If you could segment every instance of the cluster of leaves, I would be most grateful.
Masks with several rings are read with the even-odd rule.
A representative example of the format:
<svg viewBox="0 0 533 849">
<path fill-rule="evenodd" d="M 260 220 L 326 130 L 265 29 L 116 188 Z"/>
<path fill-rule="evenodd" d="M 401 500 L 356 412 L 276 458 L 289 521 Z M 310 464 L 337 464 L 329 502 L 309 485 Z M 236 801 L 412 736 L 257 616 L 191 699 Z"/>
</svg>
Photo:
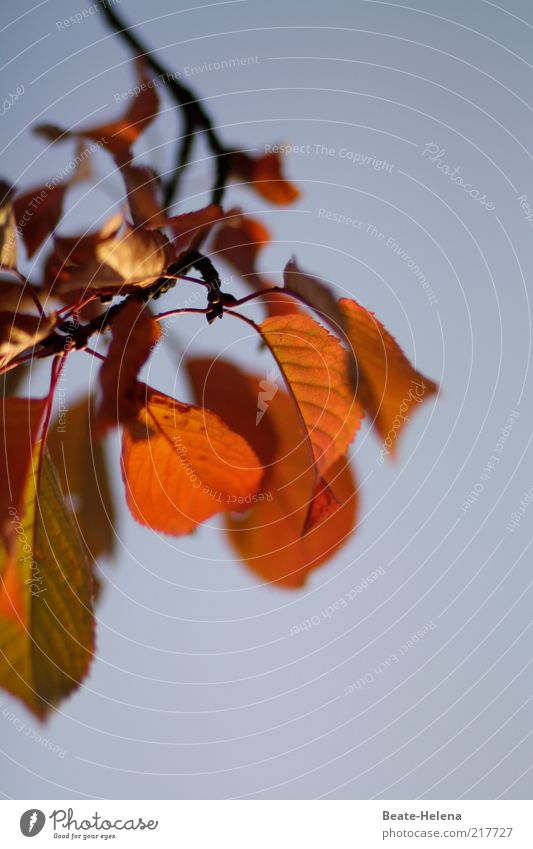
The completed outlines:
<svg viewBox="0 0 533 849">
<path fill-rule="evenodd" d="M 179 152 L 179 167 L 165 187 L 149 168 L 135 163 L 131 148 L 158 112 L 158 96 L 148 70 L 159 72 L 157 61 L 150 56 L 138 67 L 139 87 L 124 115 L 112 123 L 73 130 L 41 125 L 36 132 L 54 144 L 75 138 L 80 165 L 70 178 L 20 193 L 4 188 L 0 216 L 0 370 L 5 376 L 1 423 L 3 443 L 0 461 L 5 483 L 0 493 L 0 685 L 17 695 L 41 718 L 86 675 L 94 649 L 95 560 L 113 549 L 113 510 L 100 439 L 113 429 L 122 428 L 121 469 L 127 504 L 136 521 L 157 531 L 175 535 L 188 534 L 210 517 L 223 512 L 227 537 L 241 559 L 263 580 L 292 588 L 301 587 L 310 571 L 326 561 L 348 537 L 357 519 L 357 486 L 346 455 L 366 413 L 382 440 L 394 433 L 391 449 L 412 405 L 436 392 L 436 386 L 417 372 L 375 316 L 351 298 L 336 299 L 329 287 L 289 261 L 279 285 L 265 281 L 256 264 L 270 236 L 262 224 L 238 209 L 224 209 L 219 201 L 229 178 L 246 184 L 268 202 L 288 205 L 299 193 L 283 176 L 277 154 L 255 157 L 223 147 L 197 101 L 179 89 L 170 92 L 185 109 L 186 143 Z M 162 337 L 161 323 L 180 313 L 196 313 L 209 323 L 230 316 L 254 329 L 286 385 L 273 393 L 263 379 L 219 358 L 188 358 L 184 363 L 197 404 L 185 403 L 139 381 L 139 372 Z M 85 146 L 89 140 L 110 153 L 124 182 L 128 208 L 93 233 L 68 238 L 58 233 L 65 195 L 74 182 L 90 177 Z M 213 203 L 204 208 L 172 217 L 168 204 L 190 155 L 190 140 L 196 131 L 206 133 L 217 163 Z M 101 358 L 98 400 L 86 397 L 50 427 L 54 398 L 66 359 L 80 350 Z M 51 362 L 50 392 L 42 399 L 13 396 L 14 378 L 27 362 L 46 358 Z M 153 306 L 158 297 L 181 280 L 193 281 L 205 290 L 205 307 L 179 307 L 157 315 Z M 28 280 L 17 267 L 17 256 L 23 244 L 28 259 L 46 242 L 52 244 L 39 285 Z M 216 265 L 219 259 L 232 267 L 252 290 L 240 300 L 223 290 Z M 238 309 L 257 299 L 265 306 L 265 319 L 258 324 Z M 93 334 L 111 336 L 105 357 L 88 347 Z"/>
</svg>

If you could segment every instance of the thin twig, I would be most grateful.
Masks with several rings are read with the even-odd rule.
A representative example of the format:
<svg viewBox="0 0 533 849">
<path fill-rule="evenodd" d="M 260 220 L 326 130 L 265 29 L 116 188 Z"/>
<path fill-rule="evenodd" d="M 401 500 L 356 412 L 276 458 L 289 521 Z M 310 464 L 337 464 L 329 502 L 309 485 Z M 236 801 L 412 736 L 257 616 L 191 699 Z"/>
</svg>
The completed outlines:
<svg viewBox="0 0 533 849">
<path fill-rule="evenodd" d="M 216 160 L 216 177 L 212 192 L 212 201 L 215 205 L 221 203 L 225 187 L 229 174 L 229 151 L 222 143 L 209 116 L 198 99 L 190 89 L 177 80 L 175 76 L 162 65 L 151 50 L 132 32 L 133 27 L 128 27 L 107 0 L 99 0 L 101 9 L 108 22 L 119 36 L 130 46 L 135 53 L 143 58 L 168 88 L 175 101 L 184 110 L 185 116 L 184 139 L 198 129 L 205 132 L 207 143 Z M 188 157 L 190 153 L 190 146 L 184 142 L 181 147 L 181 153 Z M 184 163 L 180 162 L 181 169 Z"/>
</svg>

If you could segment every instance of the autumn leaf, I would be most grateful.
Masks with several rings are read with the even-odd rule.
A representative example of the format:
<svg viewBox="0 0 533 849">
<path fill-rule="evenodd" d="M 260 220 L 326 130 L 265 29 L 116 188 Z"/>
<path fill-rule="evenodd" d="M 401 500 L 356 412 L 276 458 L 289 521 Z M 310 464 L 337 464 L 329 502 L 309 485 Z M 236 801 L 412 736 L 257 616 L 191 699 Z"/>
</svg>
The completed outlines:
<svg viewBox="0 0 533 849">
<path fill-rule="evenodd" d="M 31 467 L 26 476 L 23 502 L 12 518 L 16 533 L 16 545 L 10 556 L 0 544 L 0 560 L 4 565 L 0 582 L 0 685 L 25 703 L 39 718 L 43 718 L 58 702 L 77 688 L 87 673 L 94 649 L 94 630 L 92 578 L 83 547 L 64 503 L 51 461 L 45 452 L 40 463 L 40 447 L 36 446 Z"/>
<path fill-rule="evenodd" d="M 47 317 L 30 315 L 22 313 L 0 310 L 0 367 L 5 366 L 16 357 L 32 348 L 36 348 L 43 339 L 47 337 L 53 328 L 55 319 L 53 315 Z"/>
<path fill-rule="evenodd" d="M 275 383 L 262 378 L 258 387 L 234 365 L 220 358 L 216 359 L 198 357 L 187 359 L 186 365 L 194 393 L 194 398 L 197 404 L 214 412 L 227 424 L 229 428 L 242 436 L 253 448 L 259 459 L 262 466 L 268 467 L 276 455 L 278 435 L 271 425 L 269 417 L 258 427 L 258 405 L 261 395 L 275 396 L 279 388 Z M 206 421 L 206 431 L 210 439 L 209 427 L 212 421 Z M 218 419 L 213 419 L 214 424 L 218 427 Z"/>
<path fill-rule="evenodd" d="M 206 405 L 249 442 L 265 466 L 265 473 L 260 492 L 249 497 L 245 503 L 250 509 L 240 516 L 233 512 L 225 517 L 229 540 L 239 556 L 251 570 L 264 580 L 292 588 L 302 587 L 310 572 L 330 559 L 351 533 L 355 520 L 357 497 L 353 475 L 344 458 L 334 463 L 327 475 L 330 488 L 334 491 L 339 507 L 332 516 L 302 536 L 314 479 L 305 442 L 301 433 L 298 416 L 292 399 L 274 383 L 266 394 L 264 378 L 243 373 L 237 366 L 219 359 L 198 358 L 189 361 L 188 366 L 197 402 Z M 263 414 L 257 422 L 258 405 L 265 394 L 269 397 Z"/>
<path fill-rule="evenodd" d="M 67 496 L 67 503 L 73 515 L 74 521 L 91 560 L 96 560 L 102 555 L 109 555 L 113 553 L 115 541 L 114 523 L 115 513 L 102 441 L 92 438 L 92 425 L 95 417 L 93 397 L 83 397 L 51 423 L 47 439 L 47 446 L 57 471 L 63 493 Z"/>
<path fill-rule="evenodd" d="M 244 439 L 230 430 L 221 420 L 208 410 L 182 403 L 146 387 L 145 405 L 139 410 L 136 420 L 125 423 L 122 453 L 122 469 L 127 502 L 133 517 L 139 522 L 161 532 L 178 535 L 188 533 L 204 520 L 217 513 L 227 511 L 235 500 L 256 493 L 264 472 L 256 455 Z"/>
<path fill-rule="evenodd" d="M 260 288 L 267 290 L 272 289 L 272 284 L 265 280 L 257 269 L 257 261 L 261 253 L 270 240 L 270 233 L 259 220 L 243 214 L 239 209 L 232 209 L 217 228 L 213 241 L 212 255 L 219 257 L 241 276 L 247 286 L 253 290 Z M 301 312 L 294 299 L 280 292 L 267 291 L 261 300 L 270 316 Z"/>
<path fill-rule="evenodd" d="M 195 249 L 210 232 L 214 224 L 222 219 L 224 215 L 222 208 L 214 203 L 203 208 L 168 218 L 167 224 L 173 235 L 173 239 L 176 249 L 180 251 Z"/>
<path fill-rule="evenodd" d="M 5 181 L 0 180 L 0 266 L 7 268 L 17 268 L 17 255 L 16 222 L 12 202 L 10 198 L 11 194 L 11 189 Z"/>
<path fill-rule="evenodd" d="M 47 399 L 8 398 L 3 400 L 0 410 L 0 436 L 2 440 L 0 455 L 0 479 L 2 483 L 0 490 L 0 536 L 7 550 L 11 551 L 15 534 L 12 517 L 22 513 L 26 487 L 33 461 L 34 450 L 39 437 Z"/>
<path fill-rule="evenodd" d="M 80 143 L 74 160 L 75 166 L 67 177 L 60 179 L 55 178 L 47 183 L 33 188 L 15 196 L 13 200 L 13 208 L 18 232 L 22 236 L 28 257 L 30 259 L 50 234 L 54 232 L 61 219 L 66 192 L 70 187 L 91 176 L 91 170 L 89 164 L 89 154 L 83 143 Z"/>
<path fill-rule="evenodd" d="M 294 202 L 300 195 L 296 186 L 285 178 L 282 172 L 280 155 L 274 152 L 255 157 L 243 152 L 234 152 L 231 157 L 231 168 L 235 176 L 241 178 L 263 198 L 276 205 L 286 205 Z"/>
<path fill-rule="evenodd" d="M 143 61 L 138 59 L 136 63 L 137 73 L 137 84 L 133 94 L 129 101 L 129 105 L 121 118 L 111 122 L 80 129 L 65 130 L 53 125 L 45 124 L 34 127 L 34 131 L 53 143 L 71 138 L 84 139 L 90 139 L 110 151 L 121 164 L 129 159 L 131 148 L 145 129 L 157 115 L 159 107 L 159 99 L 153 81 L 146 75 Z"/>
<path fill-rule="evenodd" d="M 99 233 L 77 238 L 59 238 L 55 240 L 54 262 L 49 267 L 50 283 L 54 283 L 54 292 L 79 291 L 90 289 L 99 294 L 123 294 L 132 289 L 148 287 L 158 279 L 176 255 L 171 244 L 163 234 L 156 230 L 148 230 L 125 223 L 116 231 L 117 219 L 113 218 Z"/>
<path fill-rule="evenodd" d="M 102 398 L 98 411 L 95 428 L 98 435 L 103 436 L 108 429 L 129 418 L 136 416 L 140 405 L 137 389 L 137 375 L 161 336 L 161 331 L 158 323 L 154 321 L 149 312 L 143 304 L 135 301 L 127 301 L 112 323 L 112 340 L 105 360 L 100 370 L 99 378 L 102 390 Z"/>
<path fill-rule="evenodd" d="M 412 366 L 394 339 L 372 313 L 354 301 L 343 297 L 338 303 L 344 317 L 346 330 L 356 360 L 358 371 L 357 396 L 360 402 L 369 415 L 381 438 L 390 441 L 389 452 L 394 455 L 397 438 L 409 416 L 409 412 L 423 401 L 436 393 L 438 388 L 434 382 L 425 377 Z"/>
<path fill-rule="evenodd" d="M 308 315 L 267 318 L 260 326 L 262 336 L 277 361 L 297 405 L 307 439 L 312 449 L 312 459 L 320 474 L 324 474 L 334 461 L 344 455 L 361 422 L 362 410 L 350 391 L 348 377 L 347 354 L 338 340 Z"/>
<path fill-rule="evenodd" d="M 121 174 L 125 183 L 130 213 L 133 224 L 146 227 L 146 229 L 154 229 L 166 227 L 167 219 L 161 205 L 159 181 L 152 169 L 145 166 L 133 165 L 128 161 L 121 166 Z"/>
</svg>

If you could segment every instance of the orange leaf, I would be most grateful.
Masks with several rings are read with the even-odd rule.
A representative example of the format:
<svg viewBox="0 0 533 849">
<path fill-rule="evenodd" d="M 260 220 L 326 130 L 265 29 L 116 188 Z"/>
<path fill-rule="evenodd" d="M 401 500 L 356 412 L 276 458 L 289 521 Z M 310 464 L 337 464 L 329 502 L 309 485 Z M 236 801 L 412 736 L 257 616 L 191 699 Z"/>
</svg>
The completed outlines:
<svg viewBox="0 0 533 849">
<path fill-rule="evenodd" d="M 5 268 L 16 268 L 17 264 L 17 256 L 16 221 L 12 203 L 10 199 L 11 189 L 4 181 L 0 180 L 0 265 Z"/>
<path fill-rule="evenodd" d="M 305 444 L 302 442 L 298 419 L 291 399 L 282 391 L 275 396 L 259 426 L 271 426 L 278 436 L 276 455 L 266 473 L 262 487 L 263 499 L 253 504 L 251 510 L 242 516 L 228 515 L 226 522 L 230 542 L 249 568 L 263 579 L 290 588 L 297 588 L 304 585 L 310 572 L 329 560 L 350 535 L 355 522 L 357 506 L 357 493 L 352 472 L 344 459 L 339 460 L 329 469 L 328 478 L 335 492 L 336 508 L 334 512 L 316 518 L 316 523 L 302 536 L 302 529 L 309 514 L 309 499 L 314 481 Z M 257 388 L 257 378 L 250 378 Z"/>
<path fill-rule="evenodd" d="M 258 405 L 261 392 L 269 394 L 268 381 L 261 381 L 259 389 L 248 380 L 236 366 L 221 359 L 213 360 L 209 358 L 194 358 L 187 361 L 187 366 L 197 404 L 213 411 L 234 431 L 238 433 L 253 447 L 263 466 L 268 466 L 272 461 L 276 453 L 277 435 L 267 418 L 258 428 L 257 418 L 260 411 Z M 279 387 L 273 386 L 274 394 Z"/>
<path fill-rule="evenodd" d="M 133 98 L 123 117 L 111 122 L 83 129 L 63 130 L 53 125 L 40 125 L 35 128 L 35 132 L 52 141 L 56 141 L 72 138 L 88 138 L 92 140 L 106 148 L 121 161 L 125 161 L 130 156 L 130 149 L 145 129 L 157 115 L 159 107 L 159 99 L 152 80 L 147 77 L 144 70 L 144 65 L 140 59 L 137 63 L 137 70 L 138 82 L 135 88 Z"/>
<path fill-rule="evenodd" d="M 138 399 L 137 384 L 137 375 L 161 336 L 160 328 L 143 304 L 135 301 L 127 301 L 112 323 L 112 340 L 105 360 L 100 370 L 99 378 L 102 390 L 102 400 L 97 414 L 96 431 L 100 436 L 120 422 L 135 416 L 142 402 Z"/>
<path fill-rule="evenodd" d="M 54 284 L 54 292 L 69 292 L 89 289 L 99 294 L 123 294 L 133 289 L 148 287 L 157 280 L 166 269 L 174 257 L 174 250 L 166 237 L 158 231 L 135 228 L 127 223 L 117 232 L 117 218 L 112 218 L 99 233 L 77 238 L 59 238 L 55 240 L 56 249 L 48 270 L 49 283 Z"/>
<path fill-rule="evenodd" d="M 93 423 L 94 405 L 92 397 L 84 397 L 77 402 L 51 423 L 47 438 L 47 444 L 64 493 L 70 497 L 65 500 L 74 515 L 74 520 L 91 562 L 99 557 L 113 552 L 115 543 L 114 518 L 115 514 L 104 447 L 99 440 L 92 439 L 91 427 Z"/>
<path fill-rule="evenodd" d="M 264 247 L 270 240 L 270 233 L 258 220 L 242 215 L 239 209 L 233 209 L 228 214 L 227 218 L 217 229 L 213 243 L 213 253 L 217 254 L 243 277 L 247 284 L 253 286 L 258 276 L 256 266 L 257 258 Z"/>
<path fill-rule="evenodd" d="M 359 403 L 354 399 L 349 382 L 348 355 L 338 340 L 313 319 L 306 315 L 267 318 L 260 326 L 261 334 L 277 361 L 299 409 L 302 424 L 312 455 L 312 461 L 316 468 L 317 476 L 323 476 L 330 466 L 340 457 L 344 455 L 360 424 L 363 415 Z"/>
<path fill-rule="evenodd" d="M 389 450 L 393 455 L 397 437 L 408 417 L 410 409 L 437 392 L 437 385 L 413 368 L 394 339 L 372 313 L 354 301 L 344 298 L 338 302 L 346 323 L 346 331 L 355 356 L 358 372 L 357 397 L 372 419 L 381 438 L 390 442 Z"/>
<path fill-rule="evenodd" d="M 232 431 L 216 416 L 208 410 L 184 404 L 146 387 L 146 405 L 139 410 L 137 418 L 126 423 L 124 429 L 122 456 L 122 469 L 128 505 L 133 516 L 140 523 L 161 532 L 178 535 L 189 533 L 200 523 L 212 515 L 232 509 L 243 499 L 257 491 L 264 472 L 256 455 L 244 439 Z"/>
<path fill-rule="evenodd" d="M 293 401 L 282 390 L 265 392 L 265 380 L 242 372 L 239 368 L 220 359 L 203 358 L 190 361 L 188 366 L 197 400 L 217 413 L 227 425 L 247 439 L 265 466 L 265 474 L 260 491 L 242 504 L 251 509 L 241 516 L 229 515 L 226 520 L 230 542 L 249 568 L 263 579 L 293 588 L 302 586 L 310 571 L 328 560 L 347 538 L 354 526 L 357 498 L 352 472 L 343 460 L 336 461 L 327 476 L 335 492 L 335 513 L 313 517 L 322 523 L 302 537 L 302 530 L 308 513 L 310 496 L 313 486 L 313 476 Z M 266 393 L 269 398 L 266 409 L 258 421 L 257 413 Z"/>
<path fill-rule="evenodd" d="M 231 163 L 233 172 L 249 184 L 263 198 L 276 205 L 286 205 L 295 201 L 300 195 L 296 186 L 285 178 L 282 173 L 280 155 L 276 153 L 269 153 L 253 159 L 248 153 L 236 152 L 231 156 Z"/>
<path fill-rule="evenodd" d="M 120 170 L 126 186 L 129 207 L 133 223 L 151 229 L 162 228 L 166 226 L 167 222 L 166 216 L 162 209 L 160 200 L 158 180 L 151 168 L 139 166 L 126 162 L 121 166 Z"/>
<path fill-rule="evenodd" d="M 207 236 L 214 224 L 222 218 L 224 214 L 222 208 L 215 204 L 211 204 L 203 208 L 171 217 L 168 219 L 167 224 L 173 234 L 173 241 L 178 251 L 188 250 L 200 242 Z"/>
</svg>

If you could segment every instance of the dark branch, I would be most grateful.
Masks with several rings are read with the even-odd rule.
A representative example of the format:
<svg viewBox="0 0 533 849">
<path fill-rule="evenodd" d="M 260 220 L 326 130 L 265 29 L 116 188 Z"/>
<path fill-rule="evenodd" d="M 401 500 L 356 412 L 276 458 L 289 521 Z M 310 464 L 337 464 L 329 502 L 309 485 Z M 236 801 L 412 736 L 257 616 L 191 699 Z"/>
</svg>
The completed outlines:
<svg viewBox="0 0 533 849">
<path fill-rule="evenodd" d="M 182 142 L 178 156 L 178 165 L 165 190 L 165 199 L 172 197 L 179 179 L 175 172 L 182 172 L 188 161 L 191 150 L 193 135 L 197 130 L 204 131 L 209 148 L 216 158 L 216 177 L 212 192 L 212 202 L 220 205 L 229 173 L 229 158 L 230 152 L 221 142 L 210 118 L 203 106 L 191 90 L 176 79 L 175 75 L 161 64 L 154 54 L 132 31 L 116 13 L 113 7 L 105 0 L 99 0 L 101 9 L 106 19 L 119 36 L 129 45 L 136 54 L 142 57 L 168 88 L 175 101 L 184 110 L 185 122 Z"/>
</svg>

